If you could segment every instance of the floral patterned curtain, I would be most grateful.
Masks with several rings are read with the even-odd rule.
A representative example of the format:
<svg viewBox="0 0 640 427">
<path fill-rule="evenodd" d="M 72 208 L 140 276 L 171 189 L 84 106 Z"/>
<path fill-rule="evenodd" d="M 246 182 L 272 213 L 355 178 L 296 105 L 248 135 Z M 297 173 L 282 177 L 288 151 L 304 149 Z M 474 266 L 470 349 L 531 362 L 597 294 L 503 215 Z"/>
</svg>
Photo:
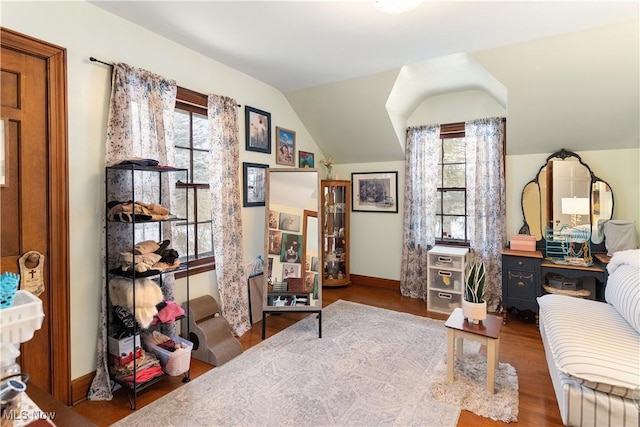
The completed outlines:
<svg viewBox="0 0 640 427">
<path fill-rule="evenodd" d="M 112 88 L 106 138 L 105 165 L 109 166 L 134 157 L 153 159 L 165 165 L 174 165 L 173 118 L 177 87 L 175 82 L 141 69 L 135 68 L 123 63 L 116 63 L 112 72 Z M 105 178 L 110 190 L 106 197 L 106 201 L 127 201 L 132 199 L 145 202 L 158 202 L 160 180 L 162 179 L 162 200 L 170 210 L 174 208 L 171 204 L 171 190 L 175 188 L 175 178 L 167 174 L 141 174 L 135 173 L 136 193 L 132 194 L 131 174 L 127 173 L 115 174 L 111 173 Z M 112 385 L 109 377 L 107 361 L 107 323 L 106 270 L 103 270 L 102 300 L 100 310 L 96 373 L 87 396 L 88 400 L 112 400 Z M 121 227 L 110 232 L 110 247 L 103 246 L 103 259 L 109 250 L 109 259 L 116 259 L 121 249 L 131 245 L 131 228 Z M 158 227 L 138 224 L 134 232 L 136 242 L 157 238 Z M 165 275 L 162 281 L 164 296 L 173 299 L 173 275 Z M 171 228 L 168 224 L 163 230 L 163 239 L 171 239 Z M 103 219 L 103 242 L 105 242 L 105 224 Z"/>
<path fill-rule="evenodd" d="M 232 331 L 237 337 L 251 328 L 249 316 L 247 277 L 245 273 L 241 211 L 241 197 L 239 169 L 239 130 L 237 120 L 237 102 L 233 99 L 216 95 L 208 95 L 208 114 L 212 147 L 209 173 L 213 215 L 213 241 L 217 281 L 223 314 L 229 323 Z"/>
<path fill-rule="evenodd" d="M 506 243 L 506 219 L 504 147 L 505 138 L 504 120 L 500 118 L 486 118 L 465 123 L 467 166 L 467 210 L 469 214 L 469 222 L 470 246 L 477 256 L 484 260 L 486 268 L 486 285 L 485 297 L 488 311 L 497 311 L 501 304 L 502 286 L 501 252 Z"/>
<path fill-rule="evenodd" d="M 437 172 L 441 149 L 439 125 L 413 127 L 407 131 L 405 170 L 403 246 L 401 269 L 400 287 L 402 295 L 418 298 L 427 299 L 427 252 L 435 241 Z"/>
</svg>

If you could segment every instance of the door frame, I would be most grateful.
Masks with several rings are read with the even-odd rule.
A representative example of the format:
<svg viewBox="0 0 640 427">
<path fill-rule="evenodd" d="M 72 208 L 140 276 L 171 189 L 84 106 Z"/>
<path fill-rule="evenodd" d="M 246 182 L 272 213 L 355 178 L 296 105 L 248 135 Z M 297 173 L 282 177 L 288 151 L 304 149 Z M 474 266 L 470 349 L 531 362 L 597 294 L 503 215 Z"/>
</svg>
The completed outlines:
<svg viewBox="0 0 640 427">
<path fill-rule="evenodd" d="M 50 337 L 51 353 L 51 396 L 67 405 L 71 405 L 70 319 L 69 228 L 68 167 L 67 96 L 67 84 L 66 49 L 5 28 L 0 27 L 0 39 L 2 47 L 26 54 L 41 58 L 47 62 L 47 91 L 48 101 L 46 109 L 48 118 L 47 126 L 48 136 L 48 169 L 49 193 L 48 197 L 49 213 L 49 266 L 50 270 L 49 285 L 56 291 L 51 292 L 49 312 L 55 317 L 51 323 Z"/>
</svg>

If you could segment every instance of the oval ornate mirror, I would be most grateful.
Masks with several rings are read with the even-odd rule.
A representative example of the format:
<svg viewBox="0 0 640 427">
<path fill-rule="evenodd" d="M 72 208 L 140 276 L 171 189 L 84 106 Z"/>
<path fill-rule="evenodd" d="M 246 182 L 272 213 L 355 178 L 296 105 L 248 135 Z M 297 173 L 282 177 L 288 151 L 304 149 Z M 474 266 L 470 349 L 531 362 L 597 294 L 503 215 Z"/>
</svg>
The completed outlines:
<svg viewBox="0 0 640 427">
<path fill-rule="evenodd" d="M 566 224 L 583 228 L 587 227 L 591 232 L 591 240 L 593 244 L 603 243 L 604 237 L 599 226 L 601 222 L 612 218 L 614 202 L 611 187 L 603 180 L 597 177 L 576 153 L 562 149 L 548 157 L 546 162 L 540 169 L 535 178 L 525 185 L 521 200 L 524 219 L 524 224 L 520 230 L 520 234 L 529 234 L 535 236 L 537 240 L 543 240 L 546 228 Z"/>
</svg>

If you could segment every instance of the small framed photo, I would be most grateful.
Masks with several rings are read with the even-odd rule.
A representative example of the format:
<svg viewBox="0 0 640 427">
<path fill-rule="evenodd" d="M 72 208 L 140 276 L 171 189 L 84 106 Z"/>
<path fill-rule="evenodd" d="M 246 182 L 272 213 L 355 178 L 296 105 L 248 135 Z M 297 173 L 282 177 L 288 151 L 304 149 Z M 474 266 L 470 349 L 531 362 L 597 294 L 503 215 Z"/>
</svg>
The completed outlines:
<svg viewBox="0 0 640 427">
<path fill-rule="evenodd" d="M 279 215 L 279 229 L 281 230 L 295 232 L 300 232 L 301 226 L 301 219 L 300 215 L 293 214 L 289 213 L 285 213 L 281 212 Z"/>
<path fill-rule="evenodd" d="M 268 225 L 269 229 L 277 229 L 278 227 L 278 222 L 279 212 L 273 210 L 269 210 Z"/>
<path fill-rule="evenodd" d="M 249 106 L 245 106 L 245 124 L 246 150 L 271 154 L 271 114 L 267 112 Z"/>
<path fill-rule="evenodd" d="M 315 256 L 312 256 L 310 262 L 310 271 L 317 272 L 321 271 L 319 270 L 320 262 L 319 257 Z"/>
<path fill-rule="evenodd" d="M 243 176 L 244 180 L 243 193 L 243 207 L 260 206 L 265 206 L 265 195 L 266 171 L 270 165 L 243 162 Z"/>
<path fill-rule="evenodd" d="M 300 278 L 301 276 L 301 264 L 289 263 L 283 263 L 282 266 L 282 278 L 283 280 L 289 278 Z"/>
<path fill-rule="evenodd" d="M 397 172 L 369 172 L 365 173 L 352 173 L 352 211 L 369 212 L 379 212 L 398 213 L 398 194 Z"/>
<path fill-rule="evenodd" d="M 280 255 L 281 251 L 282 243 L 282 232 L 274 230 L 269 230 L 268 237 L 269 240 L 268 245 L 268 253 L 271 255 Z"/>
<path fill-rule="evenodd" d="M 296 134 L 294 131 L 286 129 L 280 127 L 276 127 L 276 164 L 282 165 L 295 166 L 295 142 Z"/>
<path fill-rule="evenodd" d="M 283 233 L 282 238 L 281 255 L 280 262 L 297 263 L 301 263 L 302 251 L 302 235 L 296 234 Z"/>
<path fill-rule="evenodd" d="M 318 278 L 318 273 L 313 272 L 308 270 L 305 274 L 304 291 L 309 293 L 314 292 L 314 289 L 317 288 Z"/>
<path fill-rule="evenodd" d="M 314 168 L 315 166 L 314 157 L 314 153 L 310 152 L 303 151 L 299 151 L 298 154 L 299 154 L 298 159 L 299 157 L 298 164 L 300 168 Z"/>
</svg>

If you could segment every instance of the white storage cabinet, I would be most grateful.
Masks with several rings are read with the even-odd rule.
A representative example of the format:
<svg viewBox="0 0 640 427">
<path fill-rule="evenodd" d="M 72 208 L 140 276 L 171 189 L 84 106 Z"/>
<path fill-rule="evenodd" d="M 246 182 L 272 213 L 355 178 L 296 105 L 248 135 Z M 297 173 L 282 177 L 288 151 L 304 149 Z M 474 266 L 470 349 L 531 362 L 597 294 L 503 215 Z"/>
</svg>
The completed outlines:
<svg viewBox="0 0 640 427">
<path fill-rule="evenodd" d="M 434 246 L 428 253 L 428 269 L 427 276 L 428 288 L 427 307 L 429 311 L 441 313 L 449 314 L 456 308 L 460 307 L 464 292 L 464 278 L 468 253 L 468 248 L 441 246 Z"/>
</svg>

